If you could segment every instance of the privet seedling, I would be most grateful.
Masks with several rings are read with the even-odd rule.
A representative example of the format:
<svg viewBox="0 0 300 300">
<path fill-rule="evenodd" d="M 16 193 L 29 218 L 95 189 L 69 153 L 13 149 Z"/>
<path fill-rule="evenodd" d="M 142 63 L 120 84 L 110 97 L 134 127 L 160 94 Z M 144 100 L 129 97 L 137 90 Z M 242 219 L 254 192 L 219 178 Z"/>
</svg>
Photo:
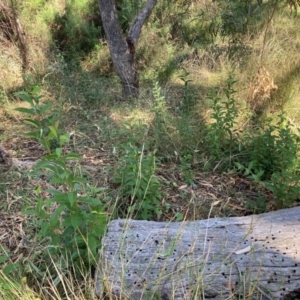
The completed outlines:
<svg viewBox="0 0 300 300">
<path fill-rule="evenodd" d="M 49 244 L 48 251 L 51 256 L 62 255 L 73 264 L 79 259 L 89 265 L 94 264 L 97 254 L 97 250 L 100 246 L 100 238 L 105 230 L 107 222 L 107 217 L 105 211 L 105 207 L 100 200 L 94 196 L 94 190 L 90 191 L 86 178 L 76 176 L 69 162 L 80 159 L 80 156 L 75 153 L 67 153 L 64 147 L 69 139 L 69 135 L 61 133 L 59 122 L 56 118 L 56 114 L 51 109 L 52 105 L 48 103 L 44 104 L 40 102 L 42 96 L 37 95 L 39 88 L 35 88 L 31 93 L 22 92 L 18 93 L 19 97 L 30 104 L 30 108 L 17 108 L 18 111 L 28 114 L 30 118 L 24 120 L 36 128 L 36 130 L 27 134 L 27 136 L 36 138 L 44 147 L 47 152 L 36 165 L 35 168 L 48 177 L 53 188 L 44 191 L 40 185 L 36 188 L 35 193 L 38 197 L 34 200 L 36 204 L 24 208 L 24 213 L 34 216 L 38 227 L 38 235 L 42 241 L 44 239 L 49 239 Z M 46 194 L 50 195 L 47 198 L 42 196 Z"/>
<path fill-rule="evenodd" d="M 214 90 L 208 97 L 213 103 L 212 109 L 212 113 L 211 117 L 213 121 L 210 125 L 207 130 L 207 134 L 205 139 L 206 145 L 211 161 L 218 164 L 221 159 L 230 157 L 234 149 L 236 141 L 235 132 L 236 119 L 238 115 L 238 111 L 236 106 L 235 101 L 234 95 L 236 92 L 233 87 L 236 82 L 231 74 L 227 80 L 227 85 L 225 91 L 226 96 L 225 100 L 218 96 Z"/>
</svg>

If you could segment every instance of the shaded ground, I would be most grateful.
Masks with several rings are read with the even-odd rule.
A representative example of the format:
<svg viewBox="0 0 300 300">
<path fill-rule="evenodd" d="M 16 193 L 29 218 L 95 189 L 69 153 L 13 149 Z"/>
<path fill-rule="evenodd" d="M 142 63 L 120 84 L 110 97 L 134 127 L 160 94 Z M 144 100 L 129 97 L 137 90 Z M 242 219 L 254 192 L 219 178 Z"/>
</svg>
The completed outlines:
<svg viewBox="0 0 300 300">
<path fill-rule="evenodd" d="M 157 175 L 162 185 L 162 201 L 163 207 L 168 207 L 157 220 L 162 221 L 171 221 L 176 220 L 176 216 L 181 215 L 180 220 L 197 220 L 218 217 L 224 217 L 243 216 L 275 210 L 275 204 L 273 195 L 257 183 L 233 173 L 220 174 L 215 172 L 203 173 L 193 167 L 193 183 L 189 185 L 185 183 L 184 176 L 177 161 L 168 161 L 158 165 Z M 3 137 L 0 142 L 2 146 L 0 165 L 1 170 L 0 203 L 0 209 L 6 211 L 0 217 L 1 225 L 0 245 L 12 253 L 11 260 L 17 260 L 31 253 L 34 246 L 34 225 L 29 218 L 19 213 L 25 205 L 34 206 L 35 190 L 38 186 L 42 187 L 42 197 L 48 197 L 46 190 L 51 187 L 45 176 L 40 176 L 32 170 L 33 166 L 45 152 L 40 144 L 35 140 L 24 137 L 23 133 L 29 128 L 24 128 L 19 118 L 8 118 L 2 115 L 1 133 Z M 73 111 L 65 119 L 64 130 L 71 133 L 71 138 L 66 150 L 80 154 L 82 158 L 78 164 L 71 162 L 76 170 L 88 180 L 91 186 L 105 188 L 109 199 L 112 203 L 119 195 L 118 186 L 112 182 L 111 171 L 115 165 L 117 157 L 113 153 L 113 145 L 123 135 L 115 134 L 117 123 L 109 121 L 104 121 L 108 112 L 104 109 L 100 111 L 87 112 L 88 118 L 84 118 Z M 96 124 L 101 119 L 101 125 Z M 99 195 L 100 200 L 103 195 Z"/>
<path fill-rule="evenodd" d="M 189 186 L 182 180 L 178 167 L 174 164 L 160 166 L 157 174 L 163 185 L 163 202 L 169 204 L 170 209 L 164 212 L 159 220 L 173 220 L 176 214 L 181 213 L 185 220 L 191 220 L 218 217 L 242 216 L 253 213 L 253 207 L 259 207 L 259 200 L 262 195 L 269 200 L 267 207 L 261 207 L 261 212 L 272 209 L 272 196 L 249 180 L 241 178 L 235 174 L 220 175 L 216 174 L 195 174 L 193 185 Z M 23 138 L 15 138 L 4 142 L 3 146 L 10 155 L 10 159 L 1 162 L 2 178 L 7 180 L 2 182 L 0 206 L 8 212 L 1 214 L 1 235 L 0 244 L 16 254 L 16 260 L 19 252 L 26 253 L 24 243 L 26 232 L 26 225 L 21 225 L 26 221 L 26 217 L 19 212 L 25 204 L 35 197 L 34 191 L 39 184 L 46 190 L 50 186 L 44 177 L 37 178 L 30 171 L 32 164 L 44 153 L 37 142 Z M 111 181 L 108 170 L 114 166 L 115 158 L 105 149 L 82 147 L 78 151 L 82 156 L 80 164 L 85 175 L 90 181 L 92 185 L 100 187 L 107 187 L 111 194 L 117 188 Z M 16 165 L 9 160 L 16 159 L 24 164 Z"/>
</svg>

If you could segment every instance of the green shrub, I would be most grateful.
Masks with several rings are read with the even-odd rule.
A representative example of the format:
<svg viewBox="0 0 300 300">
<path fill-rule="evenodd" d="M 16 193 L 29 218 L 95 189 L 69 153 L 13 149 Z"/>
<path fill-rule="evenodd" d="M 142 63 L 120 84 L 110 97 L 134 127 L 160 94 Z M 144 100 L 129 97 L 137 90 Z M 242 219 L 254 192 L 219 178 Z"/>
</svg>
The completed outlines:
<svg viewBox="0 0 300 300">
<path fill-rule="evenodd" d="M 238 115 L 238 111 L 235 103 L 233 86 L 235 82 L 230 75 L 225 89 L 226 99 L 222 102 L 222 98 L 214 94 L 209 97 L 213 102 L 211 119 L 214 121 L 208 126 L 205 141 L 210 164 L 215 169 L 226 162 L 227 169 L 236 171 L 254 180 L 268 189 L 274 194 L 278 208 L 290 206 L 294 200 L 300 197 L 300 188 L 299 183 L 300 177 L 299 150 L 299 131 L 288 121 L 283 112 L 274 120 L 270 118 L 255 126 L 249 133 L 243 136 L 239 136 L 236 131 L 236 119 Z"/>
<path fill-rule="evenodd" d="M 44 104 L 40 103 L 41 96 L 36 95 L 40 88 L 36 87 L 31 93 L 21 92 L 17 95 L 30 104 L 30 108 L 18 108 L 17 110 L 27 114 L 32 118 L 24 120 L 35 127 L 36 131 L 28 133 L 27 136 L 36 138 L 44 147 L 47 153 L 39 160 L 34 169 L 49 178 L 52 188 L 44 191 L 41 186 L 38 186 L 35 191 L 37 198 L 33 199 L 35 205 L 30 205 L 24 208 L 24 213 L 34 216 L 40 240 L 50 240 L 46 252 L 51 256 L 51 260 L 55 261 L 57 256 L 64 256 L 64 262 L 76 267 L 76 261 L 80 264 L 83 262 L 88 265 L 94 264 L 97 254 L 97 250 L 100 246 L 100 238 L 103 234 L 106 228 L 107 218 L 105 211 L 105 207 L 99 199 L 94 196 L 96 190 L 90 188 L 86 179 L 81 176 L 76 176 L 69 162 L 78 160 L 80 157 L 74 153 L 68 153 L 64 146 L 68 141 L 69 137 L 68 134 L 62 134 L 59 128 L 59 123 L 51 110 L 51 104 L 47 103 Z M 48 193 L 48 197 L 42 196 Z M 47 269 L 47 265 L 43 266 Z"/>
<path fill-rule="evenodd" d="M 128 213 L 138 219 L 151 220 L 162 214 L 161 199 L 161 185 L 158 179 L 154 173 L 156 169 L 156 163 L 155 152 L 151 153 L 144 150 L 144 146 L 141 148 L 134 146 L 129 142 L 124 145 L 119 145 L 120 154 L 114 172 L 113 181 L 118 184 L 121 192 L 123 202 L 121 206 L 124 211 L 124 205 L 126 214 L 121 216 L 125 218 Z"/>
<path fill-rule="evenodd" d="M 73 59 L 78 59 L 83 55 L 90 53 L 99 43 L 99 39 L 104 36 L 98 4 L 98 2 L 93 0 L 77 1 L 67 1 L 64 13 L 62 15 L 57 13 L 49 25 L 51 28 L 52 39 L 58 48 L 65 54 L 65 58 L 69 61 Z"/>
<path fill-rule="evenodd" d="M 192 161 L 193 159 L 192 155 L 188 155 L 182 155 L 180 158 L 180 164 L 179 168 L 182 178 L 186 184 L 193 185 L 195 176 L 192 167 Z"/>
<path fill-rule="evenodd" d="M 25 113 L 33 117 L 32 119 L 24 119 L 24 121 L 34 126 L 36 130 L 32 132 L 26 134 L 27 137 L 32 137 L 38 139 L 49 154 L 58 144 L 58 139 L 54 136 L 50 135 L 51 128 L 58 130 L 58 123 L 56 122 L 58 114 L 58 110 L 51 110 L 51 113 L 49 113 L 51 108 L 53 104 L 49 102 L 44 104 L 40 103 L 42 96 L 39 96 L 38 94 L 41 88 L 37 85 L 33 85 L 28 92 L 20 92 L 17 94 L 21 99 L 30 104 L 30 108 L 16 108 L 16 110 L 20 112 Z"/>
<path fill-rule="evenodd" d="M 167 109 L 165 97 L 162 92 L 160 86 L 156 81 L 153 88 L 153 97 L 154 97 L 152 106 L 151 111 L 154 115 L 154 118 L 151 125 L 151 132 L 153 135 L 154 141 L 155 143 L 154 148 L 161 152 L 165 151 L 169 151 L 170 140 L 169 135 L 168 124 L 170 120 Z"/>
<path fill-rule="evenodd" d="M 240 171 L 243 171 L 244 175 L 248 176 L 260 182 L 267 188 L 273 192 L 276 198 L 277 207 L 282 207 L 289 206 L 291 202 L 300 196 L 300 188 L 299 184 L 300 176 L 300 167 L 298 155 L 299 153 L 299 136 L 296 132 L 296 129 L 287 119 L 282 111 L 275 122 L 272 118 L 267 119 L 264 125 L 260 125 L 257 130 L 245 137 L 244 146 L 247 150 L 247 154 L 244 154 L 242 162 L 236 162 L 236 165 Z"/>
<path fill-rule="evenodd" d="M 138 14 L 142 6 L 142 2 L 139 0 L 118 0 L 116 1 L 117 5 L 118 14 L 120 22 L 120 23 L 124 33 L 127 34 L 130 26 L 131 24 Z"/>
<path fill-rule="evenodd" d="M 227 81 L 227 85 L 225 88 L 225 93 L 226 97 L 225 100 L 218 96 L 214 90 L 208 97 L 213 103 L 211 117 L 213 121 L 207 128 L 207 133 L 205 139 L 206 147 L 210 161 L 214 164 L 218 164 L 224 159 L 231 161 L 231 158 L 235 150 L 237 143 L 237 138 L 235 132 L 236 119 L 238 115 L 238 111 L 235 103 L 234 94 L 237 92 L 233 89 L 233 85 L 237 82 L 234 80 L 232 75 L 230 75 Z"/>
</svg>

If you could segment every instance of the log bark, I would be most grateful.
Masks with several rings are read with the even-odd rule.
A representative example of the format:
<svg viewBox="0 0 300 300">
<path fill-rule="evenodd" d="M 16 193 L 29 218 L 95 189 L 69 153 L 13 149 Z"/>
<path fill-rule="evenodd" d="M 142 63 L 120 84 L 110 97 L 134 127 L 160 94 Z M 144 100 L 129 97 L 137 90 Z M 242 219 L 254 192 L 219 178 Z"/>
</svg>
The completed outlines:
<svg viewBox="0 0 300 300">
<path fill-rule="evenodd" d="M 129 31 L 127 38 L 124 37 L 122 31 L 119 21 L 116 6 L 114 0 L 99 0 L 99 4 L 102 21 L 110 52 L 113 63 L 117 73 L 121 80 L 123 97 L 127 99 L 131 97 L 137 98 L 139 94 L 139 79 L 137 67 L 136 68 L 135 53 L 136 45 L 141 32 L 141 28 L 148 17 L 151 13 L 157 1 L 158 0 L 148 0 L 134 21 Z"/>
<path fill-rule="evenodd" d="M 112 299 L 209 299 L 300 299 L 300 207 L 297 207 L 264 214 L 242 217 L 236 217 L 224 219 L 218 218 L 189 222 L 161 222 L 126 220 L 119 219 L 109 222 L 108 230 L 102 241 L 102 245 L 96 279 L 96 294 L 101 297 L 105 293 L 109 294 Z"/>
</svg>

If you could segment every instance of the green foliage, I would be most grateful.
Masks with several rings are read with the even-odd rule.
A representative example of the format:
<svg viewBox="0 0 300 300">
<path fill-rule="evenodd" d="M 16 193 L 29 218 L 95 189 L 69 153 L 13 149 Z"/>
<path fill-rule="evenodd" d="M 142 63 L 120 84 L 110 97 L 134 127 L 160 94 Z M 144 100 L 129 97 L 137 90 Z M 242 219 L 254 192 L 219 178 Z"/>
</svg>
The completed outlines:
<svg viewBox="0 0 300 300">
<path fill-rule="evenodd" d="M 184 74 L 179 77 L 184 84 L 183 90 L 182 109 L 182 113 L 185 114 L 190 114 L 196 102 L 195 94 L 193 89 L 191 88 L 190 83 L 193 80 L 189 79 L 189 77 L 190 73 L 185 70 L 184 69 Z"/>
<path fill-rule="evenodd" d="M 247 30 L 247 25 L 251 16 L 251 1 L 237 1 L 234 0 L 230 1 L 217 1 L 221 9 L 221 23 L 220 32 L 222 36 L 235 36 L 239 34 L 245 34 Z"/>
<path fill-rule="evenodd" d="M 30 104 L 30 108 L 25 108 L 21 107 L 15 109 L 20 112 L 25 113 L 33 117 L 33 119 L 24 119 L 25 122 L 33 125 L 36 129 L 35 131 L 27 133 L 26 136 L 31 137 L 38 139 L 40 143 L 44 146 L 48 153 L 49 153 L 54 149 L 58 142 L 57 137 L 49 134 L 51 130 L 58 130 L 58 123 L 54 121 L 57 119 L 58 112 L 55 110 L 51 110 L 51 114 L 48 113 L 53 105 L 51 102 L 41 104 L 40 101 L 42 96 L 37 95 L 41 88 L 35 84 L 28 93 L 23 91 L 16 94 L 24 101 Z"/>
<path fill-rule="evenodd" d="M 297 130 L 286 118 L 283 112 L 278 116 L 276 121 L 270 118 L 266 120 L 265 125 L 258 128 L 256 132 L 250 134 L 245 137 L 245 144 L 249 152 L 244 157 L 244 162 L 236 162 L 237 169 L 244 172 L 243 174 L 261 183 L 267 188 L 272 191 L 276 198 L 278 208 L 281 207 L 289 206 L 293 200 L 300 196 L 300 188 L 299 184 L 300 176 L 300 167 L 298 155 L 299 153 L 299 135 L 296 134 Z"/>
<path fill-rule="evenodd" d="M 254 211 L 252 212 L 256 214 L 259 213 L 265 213 L 267 210 L 267 201 L 263 193 L 258 193 L 258 195 L 256 199 L 251 199 L 247 201 L 246 206 L 249 210 Z"/>
<path fill-rule="evenodd" d="M 154 118 L 152 122 L 152 127 L 154 136 L 155 144 L 155 148 L 158 148 L 158 150 L 163 150 L 159 147 L 163 147 L 166 151 L 165 146 L 169 144 L 166 140 L 169 140 L 168 135 L 167 122 L 168 124 L 168 114 L 167 110 L 165 97 L 162 93 L 161 89 L 157 81 L 154 85 L 153 90 L 153 95 L 154 99 L 153 101 L 153 105 L 150 112 L 154 113 Z"/>
<path fill-rule="evenodd" d="M 207 134 L 205 139 L 206 147 L 209 153 L 210 160 L 220 163 L 219 162 L 221 159 L 230 157 L 233 153 L 236 143 L 235 127 L 236 123 L 236 119 L 238 115 L 238 111 L 235 102 L 234 95 L 236 92 L 233 87 L 236 82 L 231 74 L 227 81 L 225 91 L 226 98 L 223 101 L 214 91 L 209 95 L 208 99 L 212 101 L 213 104 L 211 117 L 213 121 L 207 128 Z"/>
<path fill-rule="evenodd" d="M 0 272 L 0 298 L 3 299 L 8 300 L 21 299 L 25 299 L 29 300 L 38 299 L 38 295 L 36 294 L 32 291 L 26 286 L 26 280 L 22 279 L 22 281 L 20 278 L 7 275 L 7 274 L 6 270 L 1 269 Z"/>
<path fill-rule="evenodd" d="M 104 36 L 98 4 L 98 2 L 93 0 L 75 1 L 68 0 L 63 14 L 56 14 L 54 18 L 50 23 L 52 36 L 57 48 L 61 50 L 65 55 L 65 57 L 68 61 L 77 59 L 91 52 L 99 43 L 99 38 Z"/>
<path fill-rule="evenodd" d="M 205 141 L 209 159 L 211 164 L 218 166 L 225 161 L 229 162 L 227 168 L 236 170 L 272 191 L 276 199 L 276 203 L 278 207 L 287 207 L 296 199 L 300 196 L 300 188 L 299 183 L 300 179 L 299 148 L 299 131 L 288 121 L 283 112 L 277 118 L 277 120 L 267 119 L 264 123 L 258 124 L 254 130 L 242 137 L 239 136 L 236 131 L 236 119 L 238 115 L 238 111 L 235 103 L 233 86 L 235 83 L 231 75 L 228 80 L 225 90 L 226 99 L 223 102 L 221 98 L 214 94 L 209 98 L 213 103 L 211 119 L 214 121 L 208 126 Z"/>
<path fill-rule="evenodd" d="M 167 110 L 165 101 L 165 97 L 162 93 L 161 89 L 157 81 L 154 85 L 153 89 L 154 103 L 152 110 L 155 114 L 155 117 L 160 120 L 161 120 L 162 122 L 165 117 Z"/>
<path fill-rule="evenodd" d="M 280 9 L 289 2 L 297 8 L 299 1 L 265 1 L 259 6 L 259 1 L 218 0 L 209 2 L 190 0 L 158 1 L 142 35 L 137 52 L 138 68 L 143 67 L 141 90 L 144 100 L 150 98 L 147 83 L 157 80 L 167 85 L 168 94 L 156 84 L 153 89 L 152 122 L 146 125 L 128 120 L 125 124 L 125 130 L 111 115 L 111 111 L 120 104 L 116 100 L 116 79 L 99 75 L 112 70 L 96 0 L 74 0 L 60 1 L 32 0 L 25 2 L 17 0 L 17 11 L 19 19 L 28 37 L 28 46 L 33 54 L 28 73 L 43 77 L 48 86 L 48 97 L 66 99 L 66 108 L 73 112 L 69 125 L 74 122 L 83 135 L 75 137 L 86 146 L 105 150 L 116 144 L 115 139 L 121 140 L 124 144 L 115 146 L 117 160 L 113 178 L 121 199 L 111 199 L 118 209 L 119 217 L 135 217 L 139 219 L 155 219 L 165 209 L 161 190 L 164 182 L 177 203 L 168 206 L 176 219 L 175 207 L 188 204 L 199 211 L 199 206 L 193 206 L 194 196 L 184 190 L 177 193 L 180 180 L 189 185 L 195 183 L 201 189 L 199 180 L 208 165 L 209 171 L 234 171 L 255 181 L 250 185 L 236 185 L 242 195 L 245 189 L 252 188 L 245 206 L 255 212 L 264 213 L 269 207 L 269 200 L 275 195 L 278 208 L 289 206 L 299 197 L 299 139 L 297 130 L 283 114 L 272 119 L 260 120 L 255 124 L 242 113 L 239 117 L 239 134 L 236 129 L 238 101 L 234 89 L 234 79 L 230 79 L 223 91 L 219 86 L 224 70 L 228 69 L 231 62 L 227 58 L 242 57 L 247 64 L 243 70 L 238 70 L 242 77 L 240 95 L 246 94 L 247 85 L 257 63 L 264 63 L 280 89 L 272 98 L 272 109 L 279 107 L 278 99 L 289 100 L 283 92 L 290 81 L 289 95 L 297 96 L 298 88 L 293 84 L 299 81 L 299 71 L 289 49 L 297 48 L 296 23 L 289 23 L 290 16 L 288 8 L 275 15 L 281 28 L 274 21 L 270 27 L 263 26 L 270 21 L 272 5 L 277 2 Z M 102 190 L 92 186 L 74 169 L 74 164 L 78 167 L 78 156 L 69 152 L 68 135 L 63 132 L 58 121 L 60 112 L 54 112 L 52 103 L 45 103 L 37 93 L 39 88 L 33 85 L 29 87 L 25 83 L 23 87 L 27 92 L 18 94 L 31 107 L 18 109 L 29 116 L 25 121 L 35 129 L 27 135 L 39 140 L 48 154 L 43 156 L 34 171 L 26 170 L 29 185 L 37 184 L 34 199 L 27 199 L 28 186 L 19 188 L 22 201 L 29 203 L 23 210 L 30 215 L 29 222 L 35 231 L 28 237 L 38 251 L 25 258 L 26 272 L 37 274 L 37 282 L 51 274 L 50 280 L 55 287 L 61 278 L 79 278 L 73 275 L 80 263 L 91 264 L 107 221 L 106 208 L 99 195 Z M 3 69 L 3 79 L 7 80 L 7 75 L 12 74 L 12 85 L 4 84 L 0 91 L 0 101 L 3 105 L 3 119 L 8 120 L 10 94 L 21 81 L 21 76 L 17 76 L 18 59 L 14 59 L 13 48 L 3 43 L 2 64 L 9 62 Z M 116 0 L 122 28 L 125 33 L 146 0 Z M 6 267 L 1 269 L 5 275 L 16 275 L 16 290 L 23 292 L 21 277 L 22 266 L 8 263 L 13 253 L 0 247 L 0 261 Z M 19 181 L 20 171 L 11 170 L 15 173 L 12 180 L 2 180 L 1 194 L 4 208 L 15 209 L 16 202 L 10 203 L 7 182 Z M 201 101 L 210 86 L 218 86 L 218 90 L 209 96 L 212 106 L 211 123 L 202 122 L 201 117 L 208 117 L 208 111 Z M 175 175 L 161 182 L 155 174 L 157 157 L 166 161 L 166 176 L 176 169 Z M 10 291 L 11 287 L 0 271 L 0 290 Z M 183 65 L 189 70 L 180 78 L 183 84 L 179 93 L 178 74 Z M 299 119 L 294 103 L 289 116 L 297 123 Z M 7 125 L 1 137 L 1 141 L 7 140 L 11 132 Z M 193 217 L 177 212 L 177 221 Z M 39 186 L 40 174 L 50 181 Z M 71 68 L 80 59 L 83 70 Z M 292 33 L 295 43 L 283 43 Z M 266 34 L 263 44 L 259 42 L 264 30 Z M 25 227 L 26 235 L 31 233 L 30 228 Z M 261 52 L 267 53 L 260 62 Z M 63 298 L 70 297 L 76 288 Z M 147 110 L 147 104 L 143 103 L 143 109 Z M 219 186 L 215 186 L 215 191 L 219 193 Z M 251 52 L 251 59 L 245 56 Z M 20 293 L 20 299 L 27 297 Z M 10 298 L 4 293 L 3 299 Z M 195 89 L 201 97 L 196 97 Z M 247 128 L 241 124 L 251 124 Z M 42 283 L 44 290 L 49 288 Z"/>
<path fill-rule="evenodd" d="M 138 0 L 117 0 L 116 2 L 117 6 L 118 14 L 121 26 L 125 34 L 126 34 L 129 29 L 129 27 L 134 19 L 138 14 L 142 6 L 142 1 Z"/>
<path fill-rule="evenodd" d="M 192 168 L 192 161 L 193 157 L 190 155 L 185 155 L 181 157 L 180 158 L 180 164 L 179 169 L 185 183 L 191 185 L 194 183 L 194 174 Z"/>
<path fill-rule="evenodd" d="M 146 152 L 143 145 L 142 149 L 129 143 L 119 146 L 120 154 L 114 172 L 113 181 L 119 185 L 123 200 L 125 200 L 126 212 L 134 215 L 137 219 L 150 220 L 162 214 L 161 199 L 161 185 L 158 179 L 154 173 L 156 169 L 156 163 L 155 152 Z"/>
<path fill-rule="evenodd" d="M 69 153 L 64 149 L 64 145 L 68 142 L 69 136 L 61 133 L 58 121 L 55 121 L 55 115 L 51 114 L 51 105 L 39 103 L 42 96 L 36 95 L 39 90 L 37 87 L 29 94 L 25 92 L 17 93 L 21 98 L 30 104 L 30 109 L 17 108 L 17 110 L 30 115 L 30 119 L 24 120 L 35 127 L 36 131 L 27 134 L 27 136 L 36 138 L 44 147 L 47 152 L 35 166 L 35 170 L 46 176 L 50 179 L 50 183 L 53 187 L 47 190 L 43 190 L 41 186 L 36 187 L 35 193 L 38 197 L 35 200 L 36 203 L 34 209 L 30 206 L 24 208 L 24 213 L 35 216 L 38 229 L 38 234 L 41 240 L 45 239 L 49 239 L 49 244 L 48 253 L 52 256 L 61 255 L 65 258 L 65 262 L 72 262 L 73 266 L 77 260 L 83 261 L 88 265 L 93 264 L 97 255 L 97 250 L 100 246 L 100 238 L 103 234 L 106 228 L 107 218 L 105 211 L 105 207 L 99 199 L 94 197 L 95 189 L 90 189 L 87 180 L 81 176 L 77 176 L 71 167 L 70 163 L 80 158 L 76 153 Z M 49 196 L 43 197 L 45 193 Z M 53 148 L 54 143 L 57 147 Z M 44 115 L 48 112 L 48 116 Z"/>
</svg>

